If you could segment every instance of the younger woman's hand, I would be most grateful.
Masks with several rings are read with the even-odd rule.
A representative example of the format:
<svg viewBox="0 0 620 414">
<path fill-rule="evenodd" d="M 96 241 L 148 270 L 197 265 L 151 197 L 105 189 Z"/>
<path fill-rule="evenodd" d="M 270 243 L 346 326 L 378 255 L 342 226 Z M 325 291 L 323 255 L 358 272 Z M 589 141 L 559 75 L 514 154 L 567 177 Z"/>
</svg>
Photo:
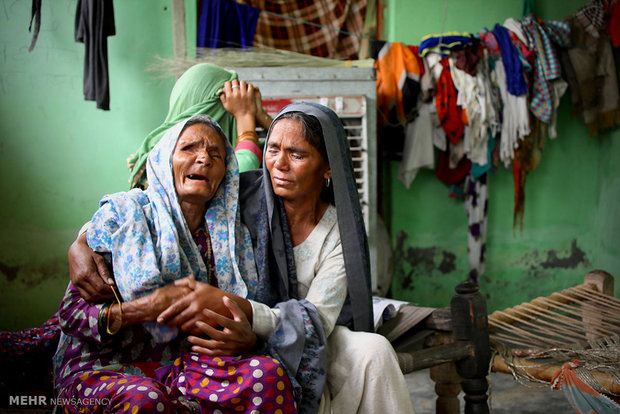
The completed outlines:
<svg viewBox="0 0 620 414">
<path fill-rule="evenodd" d="M 220 99 L 225 109 L 233 115 L 238 121 L 243 121 L 245 118 L 255 120 L 257 110 L 255 100 L 254 86 L 251 84 L 242 80 L 234 80 L 232 81 L 227 81 L 224 85 Z"/>
<path fill-rule="evenodd" d="M 222 299 L 225 307 L 231 312 L 232 319 L 221 315 L 208 309 L 203 310 L 205 317 L 216 322 L 222 329 L 217 329 L 209 324 L 202 321 L 197 321 L 192 332 L 195 336 L 191 336 L 187 339 L 193 345 L 192 350 L 199 353 L 211 356 L 233 356 L 251 352 L 257 342 L 257 338 L 245 314 L 237 304 L 225 295 Z"/>
</svg>

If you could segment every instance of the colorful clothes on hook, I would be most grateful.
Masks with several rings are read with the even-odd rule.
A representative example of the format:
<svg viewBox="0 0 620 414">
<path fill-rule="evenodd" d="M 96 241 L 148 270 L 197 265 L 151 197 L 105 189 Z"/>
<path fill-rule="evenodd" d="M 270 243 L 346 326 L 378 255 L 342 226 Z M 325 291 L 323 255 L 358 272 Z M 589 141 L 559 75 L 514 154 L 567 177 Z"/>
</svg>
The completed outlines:
<svg viewBox="0 0 620 414">
<path fill-rule="evenodd" d="M 534 80 L 530 108 L 536 117 L 547 124 L 551 122 L 553 107 L 552 88 L 549 82 L 561 76 L 560 62 L 553 43 L 561 47 L 570 47 L 570 27 L 566 21 L 560 20 L 543 22 L 532 15 L 528 15 L 521 20 L 522 27 L 531 49 L 535 50 L 537 54 L 535 63 Z"/>
</svg>

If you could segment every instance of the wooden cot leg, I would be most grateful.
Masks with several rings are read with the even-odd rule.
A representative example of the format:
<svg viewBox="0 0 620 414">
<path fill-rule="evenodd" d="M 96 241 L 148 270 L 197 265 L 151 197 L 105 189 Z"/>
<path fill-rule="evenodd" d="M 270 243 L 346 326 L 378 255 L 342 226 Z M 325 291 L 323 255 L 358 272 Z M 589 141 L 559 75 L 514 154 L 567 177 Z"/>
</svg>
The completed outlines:
<svg viewBox="0 0 620 414">
<path fill-rule="evenodd" d="M 460 414 L 460 403 L 458 397 L 461 390 L 461 378 L 458 374 L 454 362 L 447 362 L 442 364 L 434 366 L 430 368 L 430 377 L 435 383 L 435 391 L 437 396 L 435 410 L 437 414 Z M 442 345 L 448 344 L 453 342 L 452 333 L 442 332 L 437 332 L 425 340 L 425 347 L 433 348 Z"/>
<path fill-rule="evenodd" d="M 437 395 L 436 406 L 436 414 L 458 414 L 460 411 L 460 403 L 458 397 L 461 390 L 461 377 L 457 374 L 454 362 L 450 362 L 435 366 L 430 368 L 430 377 L 435 383 L 435 391 Z"/>
<path fill-rule="evenodd" d="M 489 413 L 487 392 L 488 388 L 487 376 L 490 362 L 490 346 L 486 302 L 477 285 L 470 280 L 466 280 L 455 288 L 456 293 L 451 302 L 451 308 L 453 327 L 454 342 L 463 341 L 469 342 L 473 347 L 473 355 L 456 361 L 456 370 L 463 379 L 461 385 L 465 394 L 465 414 L 485 414 Z"/>
</svg>

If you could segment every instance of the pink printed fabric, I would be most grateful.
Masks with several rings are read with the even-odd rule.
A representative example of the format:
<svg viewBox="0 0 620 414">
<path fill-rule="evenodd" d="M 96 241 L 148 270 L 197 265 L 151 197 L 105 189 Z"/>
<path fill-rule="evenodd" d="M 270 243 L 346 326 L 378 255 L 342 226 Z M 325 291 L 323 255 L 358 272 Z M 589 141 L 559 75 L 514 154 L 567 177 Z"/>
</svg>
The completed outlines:
<svg viewBox="0 0 620 414">
<path fill-rule="evenodd" d="M 367 0 L 302 0 L 293 2 L 286 0 L 237 0 L 237 2 L 261 9 L 254 38 L 254 46 L 264 46 L 322 57 L 337 59 L 356 59 L 359 52 L 362 33 Z M 342 33 L 343 32 L 351 33 L 353 36 Z"/>
<path fill-rule="evenodd" d="M 190 412 L 188 406 L 193 404 L 202 413 L 241 413 L 266 412 L 297 413 L 296 404 L 292 393 L 289 379 L 280 363 L 275 359 L 265 356 L 213 357 L 193 353 L 188 353 L 174 360 L 173 364 L 152 370 L 145 364 L 138 364 L 135 368 L 140 374 L 130 375 L 131 366 L 123 366 L 123 372 L 114 371 L 115 367 L 84 373 L 79 377 L 80 381 L 63 390 L 58 399 L 62 411 L 66 413 L 108 412 L 153 413 L 179 413 Z M 153 376 L 143 374 L 150 371 Z"/>
</svg>

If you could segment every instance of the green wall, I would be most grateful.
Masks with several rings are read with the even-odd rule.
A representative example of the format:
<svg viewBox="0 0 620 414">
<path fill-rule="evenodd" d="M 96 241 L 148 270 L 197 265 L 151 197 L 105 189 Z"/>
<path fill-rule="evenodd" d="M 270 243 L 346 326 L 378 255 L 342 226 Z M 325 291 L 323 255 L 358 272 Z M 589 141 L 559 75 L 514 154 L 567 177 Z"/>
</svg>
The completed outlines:
<svg viewBox="0 0 620 414">
<path fill-rule="evenodd" d="M 31 2 L 0 0 L 0 33 L 2 41 L 0 59 L 0 191 L 3 195 L 0 214 L 0 330 L 17 329 L 40 324 L 56 310 L 68 281 L 67 249 L 82 225 L 91 217 L 102 194 L 128 189 L 127 156 L 137 148 L 143 137 L 162 121 L 167 111 L 169 92 L 174 82 L 173 76 L 160 77 L 144 70 L 155 61 L 155 56 L 172 57 L 172 21 L 170 0 L 131 0 L 115 1 L 116 35 L 108 39 L 111 111 L 96 110 L 96 102 L 83 100 L 83 72 L 84 44 L 74 42 L 75 0 L 42 1 L 41 31 L 35 49 L 28 53 L 32 33 L 28 32 Z M 187 2 L 187 21 L 196 20 L 196 10 Z M 188 25 L 188 43 L 194 43 L 195 29 Z"/>
<path fill-rule="evenodd" d="M 620 277 L 620 168 L 620 129 L 603 133 L 595 138 L 589 138 L 587 129 L 570 112 L 569 95 L 564 96 L 558 115 L 558 137 L 554 140 L 547 140 L 540 165 L 527 177 L 523 231 L 513 229 L 514 188 L 511 171 L 500 166 L 496 174 L 490 174 L 486 271 L 480 281 L 480 288 L 487 298 L 489 311 L 505 308 L 580 283 L 588 270 L 598 267 Z M 431 306 L 447 306 L 457 283 L 468 275 L 467 245 L 467 221 L 462 202 L 448 197 L 449 191 L 435 176 L 433 171 L 421 171 L 408 191 L 397 178 L 398 162 L 390 161 L 384 168 L 384 186 L 390 195 L 384 201 L 394 248 L 395 272 L 392 282 L 392 292 L 396 298 Z M 384 11 L 386 40 L 418 45 L 423 35 L 443 31 L 477 32 L 484 27 L 491 28 L 508 17 L 521 18 L 523 1 L 454 0 L 445 2 L 428 0 L 389 0 Z M 538 0 L 536 14 L 543 19 L 563 18 L 571 14 L 586 2 L 573 0 Z M 616 296 L 620 290 L 616 281 Z"/>
</svg>

